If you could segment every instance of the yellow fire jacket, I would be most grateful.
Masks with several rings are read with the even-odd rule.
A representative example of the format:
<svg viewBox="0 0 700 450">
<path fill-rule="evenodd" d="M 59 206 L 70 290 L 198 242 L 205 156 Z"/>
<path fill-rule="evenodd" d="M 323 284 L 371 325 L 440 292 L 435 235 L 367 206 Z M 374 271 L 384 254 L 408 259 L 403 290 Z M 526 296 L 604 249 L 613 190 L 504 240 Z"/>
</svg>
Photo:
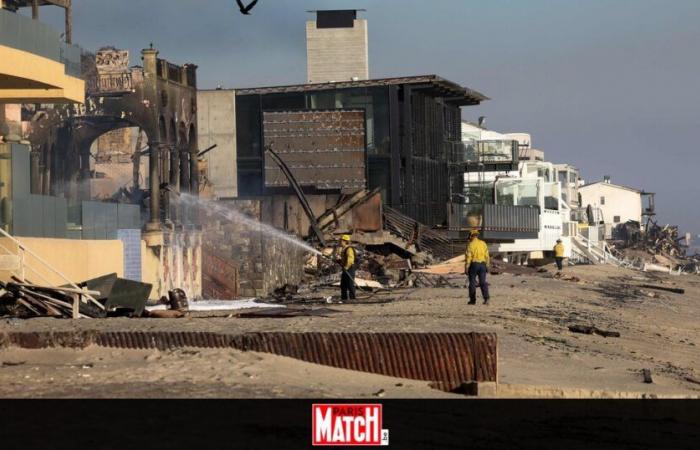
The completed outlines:
<svg viewBox="0 0 700 450">
<path fill-rule="evenodd" d="M 490 264 L 490 257 L 488 248 L 485 242 L 477 238 L 475 238 L 468 243 L 465 253 L 465 269 L 467 269 L 472 262 Z"/>
<path fill-rule="evenodd" d="M 563 244 L 562 243 L 558 243 L 558 244 L 554 246 L 554 249 L 555 257 L 559 257 L 563 258 L 565 254 L 565 249 Z"/>
<path fill-rule="evenodd" d="M 349 246 L 341 251 L 341 256 L 342 264 L 345 270 L 349 270 L 354 264 L 355 260 L 355 249 L 351 246 Z"/>
</svg>

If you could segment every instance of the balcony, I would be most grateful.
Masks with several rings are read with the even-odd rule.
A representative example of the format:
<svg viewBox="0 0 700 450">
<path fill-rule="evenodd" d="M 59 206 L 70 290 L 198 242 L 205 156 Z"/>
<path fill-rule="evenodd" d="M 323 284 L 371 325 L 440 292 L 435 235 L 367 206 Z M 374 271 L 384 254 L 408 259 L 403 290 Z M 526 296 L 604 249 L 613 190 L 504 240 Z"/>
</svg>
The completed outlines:
<svg viewBox="0 0 700 450">
<path fill-rule="evenodd" d="M 516 170 L 518 165 L 518 142 L 513 140 L 473 140 L 463 140 L 460 144 L 455 146 L 453 150 L 455 153 L 452 160 L 465 166 L 465 172 L 488 171 L 501 171 Z"/>
<path fill-rule="evenodd" d="M 38 21 L 0 8 L 0 102 L 15 103 L 49 103 L 84 102 L 84 82 L 80 79 L 81 71 L 81 52 L 80 47 L 63 42 L 59 32 Z"/>
<path fill-rule="evenodd" d="M 468 204 L 450 203 L 450 229 L 466 236 L 469 229 L 481 229 L 483 238 L 491 242 L 504 242 L 516 239 L 537 239 L 540 226 L 540 208 L 535 206 L 516 206 L 488 204 Z"/>
</svg>

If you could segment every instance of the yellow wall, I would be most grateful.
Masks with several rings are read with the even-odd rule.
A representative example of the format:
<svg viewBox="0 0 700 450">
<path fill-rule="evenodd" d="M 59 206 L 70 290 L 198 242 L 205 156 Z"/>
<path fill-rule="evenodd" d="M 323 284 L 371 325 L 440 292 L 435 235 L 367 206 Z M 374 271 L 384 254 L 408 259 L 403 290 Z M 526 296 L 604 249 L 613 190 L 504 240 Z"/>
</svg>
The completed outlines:
<svg viewBox="0 0 700 450">
<path fill-rule="evenodd" d="M 114 273 L 123 276 L 124 254 L 122 241 L 116 240 L 83 240 L 36 238 L 21 238 L 17 239 L 26 247 L 35 253 L 75 283 L 99 276 Z M 37 284 L 61 285 L 66 283 L 63 279 L 46 268 L 32 257 L 25 253 L 25 279 Z M 0 238 L 0 254 L 6 254 L 5 248 L 17 254 L 17 245 L 7 238 Z M 6 281 L 10 278 L 10 273 L 0 271 L 0 280 Z M 40 273 L 29 270 L 28 266 Z"/>
<path fill-rule="evenodd" d="M 15 86 L 11 88 L 3 87 L 0 82 L 0 101 L 12 103 L 30 103 L 36 101 L 57 103 L 64 102 L 71 102 L 84 103 L 84 96 L 85 88 L 83 80 L 65 74 L 65 66 L 59 62 L 28 52 L 6 46 L 0 45 L 0 74 L 28 81 L 25 89 Z M 42 83 L 45 87 L 35 87 L 35 83 Z"/>
</svg>

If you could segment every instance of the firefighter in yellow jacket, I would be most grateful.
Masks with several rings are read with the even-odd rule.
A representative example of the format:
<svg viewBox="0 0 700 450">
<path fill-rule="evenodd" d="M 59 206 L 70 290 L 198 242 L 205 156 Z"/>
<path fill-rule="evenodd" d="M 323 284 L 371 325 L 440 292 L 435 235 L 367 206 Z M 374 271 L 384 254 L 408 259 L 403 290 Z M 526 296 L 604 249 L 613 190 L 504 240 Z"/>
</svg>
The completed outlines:
<svg viewBox="0 0 700 450">
<path fill-rule="evenodd" d="M 346 234 L 341 237 L 341 247 L 338 262 L 342 267 L 341 280 L 341 300 L 348 300 L 348 293 L 351 300 L 356 299 L 355 280 L 354 282 L 356 267 L 356 254 L 354 249 L 351 244 L 351 236 Z"/>
<path fill-rule="evenodd" d="M 484 304 L 488 304 L 490 297 L 486 278 L 490 261 L 490 257 L 488 248 L 485 242 L 479 239 L 477 230 L 470 231 L 470 240 L 467 246 L 465 254 L 465 271 L 469 280 L 469 300 L 468 304 L 472 305 L 476 303 L 476 282 L 478 277 L 481 292 L 484 299 Z"/>
<path fill-rule="evenodd" d="M 565 255 L 565 249 L 561 239 L 558 239 L 556 244 L 553 249 L 556 263 L 558 271 L 563 271 L 563 262 Z"/>
</svg>

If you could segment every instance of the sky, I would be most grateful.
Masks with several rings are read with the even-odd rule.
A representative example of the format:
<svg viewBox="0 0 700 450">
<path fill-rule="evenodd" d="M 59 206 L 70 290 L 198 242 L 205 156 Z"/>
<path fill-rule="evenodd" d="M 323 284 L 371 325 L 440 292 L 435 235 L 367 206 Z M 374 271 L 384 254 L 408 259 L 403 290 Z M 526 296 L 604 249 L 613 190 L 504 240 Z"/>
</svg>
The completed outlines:
<svg viewBox="0 0 700 450">
<path fill-rule="evenodd" d="M 178 64 L 197 63 L 199 88 L 232 88 L 303 83 L 305 79 L 305 21 L 312 18 L 307 9 L 367 9 L 359 14 L 368 20 L 371 78 L 436 74 L 485 94 L 492 99 L 479 106 L 463 108 L 464 117 L 471 120 L 486 115 L 486 126 L 500 132 L 529 132 L 534 147 L 545 151 L 548 161 L 577 165 L 587 183 L 609 175 L 617 183 L 657 193 L 656 204 L 659 222 L 679 225 L 682 231 L 700 234 L 700 77 L 700 0 L 260 0 L 249 16 L 240 15 L 233 0 L 74 0 L 74 42 L 91 51 L 108 44 L 131 51 L 131 64 L 140 64 L 139 51 L 153 43 L 162 57 Z M 62 28 L 62 16 L 56 7 L 42 7 L 42 20 Z"/>
</svg>

